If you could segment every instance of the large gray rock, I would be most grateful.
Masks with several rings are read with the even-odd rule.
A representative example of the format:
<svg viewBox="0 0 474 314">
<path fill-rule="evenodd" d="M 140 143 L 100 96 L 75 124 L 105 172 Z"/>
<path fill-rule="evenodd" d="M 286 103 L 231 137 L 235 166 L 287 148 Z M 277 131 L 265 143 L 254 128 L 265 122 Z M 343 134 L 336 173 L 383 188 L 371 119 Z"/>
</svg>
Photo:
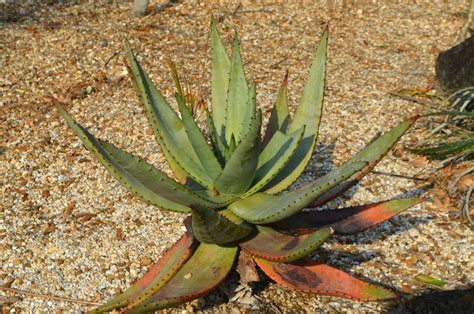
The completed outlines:
<svg viewBox="0 0 474 314">
<path fill-rule="evenodd" d="M 440 88 L 446 92 L 450 93 L 450 92 L 474 85 L 474 36 L 471 37 L 457 45 L 447 50 L 440 53 L 436 61 L 436 79 Z"/>
</svg>

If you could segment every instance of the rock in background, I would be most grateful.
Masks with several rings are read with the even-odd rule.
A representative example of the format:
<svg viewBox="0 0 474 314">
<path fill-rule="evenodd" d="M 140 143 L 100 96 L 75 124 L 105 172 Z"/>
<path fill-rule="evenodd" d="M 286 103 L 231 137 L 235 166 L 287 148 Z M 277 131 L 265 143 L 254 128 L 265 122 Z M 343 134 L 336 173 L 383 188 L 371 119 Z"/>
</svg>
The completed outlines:
<svg viewBox="0 0 474 314">
<path fill-rule="evenodd" d="M 459 44 L 447 50 L 440 53 L 436 61 L 436 79 L 441 89 L 446 92 L 449 92 L 462 89 L 470 86 L 474 86 L 474 36 L 472 36 Z"/>
</svg>

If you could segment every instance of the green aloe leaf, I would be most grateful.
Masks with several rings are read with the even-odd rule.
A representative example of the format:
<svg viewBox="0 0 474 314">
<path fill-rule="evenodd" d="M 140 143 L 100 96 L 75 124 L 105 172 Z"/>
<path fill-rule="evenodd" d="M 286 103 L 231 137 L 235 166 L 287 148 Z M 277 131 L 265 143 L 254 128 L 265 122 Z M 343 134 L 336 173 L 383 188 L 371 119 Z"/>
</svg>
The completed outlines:
<svg viewBox="0 0 474 314">
<path fill-rule="evenodd" d="M 200 241 L 204 243 L 211 243 L 220 245 L 240 240 L 250 235 L 254 230 L 253 225 L 247 223 L 233 214 L 228 210 L 217 212 L 213 210 L 201 208 L 202 209 L 196 209 L 192 208 L 192 227 L 195 237 Z"/>
<path fill-rule="evenodd" d="M 212 113 L 208 111 L 207 114 L 207 122 L 209 134 L 211 141 L 212 146 L 214 153 L 221 165 L 225 165 L 225 157 L 226 147 L 222 139 L 222 138 L 217 132 L 216 128 L 214 124 L 214 121 Z"/>
<path fill-rule="evenodd" d="M 225 160 L 226 162 L 229 160 L 233 153 L 237 145 L 234 135 L 232 135 L 230 141 L 231 142 L 226 142 L 225 156 Z"/>
<path fill-rule="evenodd" d="M 215 20 L 213 17 L 211 24 L 211 103 L 213 115 L 212 116 L 217 135 L 224 137 L 225 135 L 226 108 L 228 87 L 229 83 L 229 75 L 231 66 L 230 61 L 217 29 Z"/>
<path fill-rule="evenodd" d="M 254 179 L 257 167 L 260 150 L 260 138 L 261 116 L 260 110 L 252 121 L 250 129 L 236 148 L 232 155 L 227 162 L 221 174 L 217 179 L 215 185 L 219 192 L 225 194 L 233 194 L 237 195 L 246 191 L 249 187 Z"/>
<path fill-rule="evenodd" d="M 437 146 L 410 150 L 416 153 L 427 156 L 433 159 L 440 159 L 440 160 L 448 158 L 449 156 L 462 155 L 466 155 L 474 153 L 474 136 L 470 136 L 460 140 L 450 143 L 441 144 Z"/>
<path fill-rule="evenodd" d="M 201 243 L 193 255 L 175 275 L 171 280 L 166 283 L 164 287 L 142 304 L 127 311 L 124 313 L 146 313 L 178 305 L 198 298 L 207 294 L 219 285 L 225 278 L 231 269 L 237 253 L 237 247 L 224 247 L 212 244 Z"/>
<path fill-rule="evenodd" d="M 309 204 L 316 198 L 350 177 L 355 173 L 367 165 L 367 162 L 355 162 L 357 163 L 346 164 L 316 180 L 301 187 L 293 191 L 278 196 L 261 193 L 257 193 L 244 199 L 241 199 L 229 205 L 229 208 L 238 216 L 249 222 L 259 224 L 266 224 L 278 221 L 290 216 L 298 212 Z"/>
<path fill-rule="evenodd" d="M 189 191 L 184 191 L 182 198 L 177 202 L 169 199 L 166 197 L 177 196 L 178 192 L 172 191 L 180 186 L 165 175 L 147 165 L 140 159 L 122 151 L 110 144 L 105 142 L 101 142 L 97 139 L 84 128 L 73 120 L 71 116 L 61 107 L 57 106 L 58 112 L 66 121 L 69 126 L 76 134 L 80 139 L 86 148 L 91 151 L 110 173 L 114 177 L 133 194 L 139 197 L 146 202 L 155 206 L 168 210 L 189 213 L 191 208 L 181 203 L 186 197 L 200 199 Z M 152 169 L 150 174 L 147 175 L 148 169 Z M 124 165 L 129 164 L 128 168 Z M 115 156 L 110 153 L 113 152 Z M 154 182 L 155 178 L 157 182 Z"/>
<path fill-rule="evenodd" d="M 276 231 L 271 228 L 262 226 L 257 226 L 258 233 L 255 236 L 248 240 L 239 244 L 239 246 L 254 256 L 268 260 L 282 262 L 290 262 L 295 261 L 311 253 L 324 243 L 333 233 L 332 228 L 325 228 L 312 233 L 299 236 L 290 236 Z"/>
<path fill-rule="evenodd" d="M 176 65 L 170 58 L 168 61 L 168 63 L 171 71 L 171 75 L 173 80 L 174 81 L 177 93 L 178 94 L 183 97 L 184 97 L 183 89 L 182 88 L 179 77 Z"/>
<path fill-rule="evenodd" d="M 248 132 L 251 126 L 251 121 L 255 118 L 256 110 L 256 85 L 254 81 L 249 88 L 247 105 L 245 109 L 247 111 L 244 116 L 244 119 L 241 126 L 240 133 L 243 137 Z"/>
<path fill-rule="evenodd" d="M 288 72 L 287 72 L 284 79 L 279 91 L 275 104 L 272 110 L 262 143 L 265 147 L 277 131 L 284 133 L 286 133 L 287 128 L 290 121 L 288 106 L 287 92 L 288 80 Z"/>
<path fill-rule="evenodd" d="M 90 313 L 100 313 L 109 312 L 115 309 L 122 308 L 130 304 L 133 306 L 140 304 L 155 293 L 164 286 L 189 258 L 193 253 L 196 242 L 193 237 L 187 233 L 168 250 L 165 253 L 161 259 L 148 270 L 146 274 L 125 291 L 110 300 L 106 303 L 91 311 Z"/>
<path fill-rule="evenodd" d="M 243 198 L 247 197 L 259 191 L 285 167 L 295 152 L 301 142 L 304 132 L 304 126 L 301 129 L 287 135 L 277 130 L 263 150 L 259 157 L 254 183 L 252 184 L 250 189 L 243 195 Z"/>
<path fill-rule="evenodd" d="M 249 115 L 254 115 L 254 112 L 249 112 L 246 110 L 249 97 L 249 90 L 245 76 L 243 65 L 240 54 L 239 41 L 237 35 L 233 39 L 231 61 L 227 99 L 226 123 L 225 126 L 226 129 L 225 138 L 228 144 L 231 140 L 232 135 L 237 143 L 239 143 L 241 138 L 244 134 L 241 134 L 242 125 Z"/>
<path fill-rule="evenodd" d="M 384 134 L 368 145 L 348 162 L 364 161 L 371 162 L 375 160 L 380 161 L 388 152 L 398 141 L 401 137 L 417 120 L 420 116 L 414 116 L 400 123 L 392 129 Z"/>
<path fill-rule="evenodd" d="M 435 287 L 440 288 L 446 285 L 446 282 L 433 276 L 429 275 L 420 274 L 416 276 L 415 275 L 415 280 L 420 283 Z"/>
<path fill-rule="evenodd" d="M 275 194 L 284 190 L 296 181 L 308 163 L 312 155 L 317 137 L 321 118 L 324 90 L 328 33 L 327 29 L 322 36 L 310 69 L 309 75 L 304 88 L 301 100 L 291 123 L 288 128 L 288 132 L 293 132 L 304 126 L 306 126 L 302 142 L 286 167 L 265 187 L 266 193 Z"/>
<path fill-rule="evenodd" d="M 99 140 L 102 147 L 114 160 L 119 166 L 131 176 L 135 178 L 151 191 L 171 201 L 190 207 L 220 208 L 220 204 L 214 202 L 207 197 L 201 195 L 174 181 L 165 174 L 144 160 L 120 149 L 112 144 L 105 141 Z"/>
<path fill-rule="evenodd" d="M 351 187 L 357 183 L 375 167 L 406 132 L 417 120 L 419 116 L 415 116 L 411 118 L 403 121 L 389 131 L 385 133 L 374 141 L 369 144 L 361 151 L 346 163 L 351 163 L 361 161 L 367 161 L 369 165 L 356 174 L 349 180 L 341 184 L 322 195 L 309 205 L 312 207 L 318 207 L 337 197 L 346 191 Z"/>
<path fill-rule="evenodd" d="M 183 123 L 176 113 L 169 105 L 150 79 L 143 70 L 136 59 L 128 43 L 127 48 L 129 62 L 132 74 L 143 101 L 145 112 L 148 119 L 153 128 L 155 136 L 163 151 L 172 169 L 182 175 L 183 170 L 196 182 L 211 189 L 213 181 L 204 170 L 198 157 L 196 154 L 187 134 Z"/>
<path fill-rule="evenodd" d="M 185 126 L 187 133 L 195 152 L 206 171 L 212 179 L 216 179 L 221 172 L 222 168 L 219 162 L 213 153 L 206 140 L 204 136 L 194 120 L 192 115 L 185 103 L 181 95 L 177 94 L 176 93 L 176 97 L 182 120 Z"/>
</svg>

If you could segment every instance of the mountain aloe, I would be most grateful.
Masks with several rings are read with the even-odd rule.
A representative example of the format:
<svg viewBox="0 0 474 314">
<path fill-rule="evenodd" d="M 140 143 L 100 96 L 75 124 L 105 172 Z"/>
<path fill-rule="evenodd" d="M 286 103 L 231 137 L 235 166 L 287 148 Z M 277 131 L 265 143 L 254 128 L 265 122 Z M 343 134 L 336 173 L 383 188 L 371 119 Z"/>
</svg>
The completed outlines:
<svg viewBox="0 0 474 314">
<path fill-rule="evenodd" d="M 330 210 L 312 210 L 345 192 L 372 169 L 415 121 L 417 117 L 406 120 L 372 142 L 358 154 L 339 168 L 290 192 L 281 193 L 296 181 L 310 160 L 318 135 L 323 100 L 328 32 L 324 32 L 314 57 L 301 99 L 294 115 L 290 116 L 287 101 L 287 78 L 282 84 L 266 130 L 262 133 L 262 113 L 256 109 L 255 84 L 246 82 L 237 36 L 233 40 L 231 57 L 227 54 L 213 21 L 211 25 L 211 109 L 208 113 L 208 135 L 202 133 L 186 103 L 176 73 L 172 76 L 179 87 L 176 96 L 179 114 L 174 111 L 139 64 L 128 43 L 126 47 L 131 75 L 143 103 L 143 108 L 165 157 L 175 175 L 175 180 L 142 159 L 124 151 L 109 142 L 97 139 L 74 120 L 63 108 L 58 106 L 59 113 L 88 149 L 125 188 L 142 200 L 159 208 L 187 214 L 185 221 L 187 231 L 142 278 L 127 290 L 91 312 L 97 313 L 118 309 L 128 313 L 143 312 L 175 306 L 207 294 L 224 280 L 241 251 L 250 256 L 263 272 L 283 287 L 311 293 L 370 301 L 396 298 L 397 294 L 389 290 L 361 281 L 340 270 L 307 258 L 333 234 L 353 234 L 386 220 L 419 202 L 417 198 L 390 200 L 373 204 Z"/>
</svg>

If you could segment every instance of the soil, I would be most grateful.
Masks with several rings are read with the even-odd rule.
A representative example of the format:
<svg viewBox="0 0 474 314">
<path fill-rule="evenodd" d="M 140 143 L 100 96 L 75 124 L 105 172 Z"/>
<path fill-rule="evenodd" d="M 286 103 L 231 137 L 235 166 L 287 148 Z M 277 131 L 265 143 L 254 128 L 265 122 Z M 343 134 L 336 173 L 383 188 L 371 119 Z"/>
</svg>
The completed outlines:
<svg viewBox="0 0 474 314">
<path fill-rule="evenodd" d="M 150 13 L 142 18 L 130 19 L 131 1 L 74 1 L 64 4 L 53 1 L 0 1 L 0 113 L 0 306 L 4 312 L 80 312 L 90 309 L 126 288 L 145 272 L 184 231 L 181 215 L 156 209 L 129 195 L 82 146 L 55 111 L 52 100 L 63 102 L 71 114 L 92 132 L 168 171 L 141 109 L 124 64 L 124 40 L 129 39 L 144 68 L 169 100 L 174 92 L 166 60 L 170 57 L 178 66 L 178 70 L 203 104 L 209 101 L 209 59 L 208 34 L 211 15 L 216 17 L 225 44 L 229 47 L 234 31 L 238 31 L 248 80 L 257 82 L 257 101 L 267 118 L 284 75 L 289 70 L 289 98 L 293 109 L 299 97 L 318 39 L 328 24 L 330 32 L 325 104 L 318 145 L 314 157 L 299 183 L 310 180 L 347 160 L 373 138 L 409 116 L 430 111 L 429 107 L 390 95 L 403 89 L 424 93 L 433 89 L 435 57 L 452 44 L 464 22 L 469 1 L 239 1 L 179 1 L 172 6 L 162 1 L 151 1 Z M 420 121 L 403 138 L 401 142 L 361 184 L 329 206 L 338 207 L 373 202 L 404 195 L 424 195 L 432 199 L 372 229 L 354 236 L 336 236 L 312 256 L 357 276 L 402 292 L 404 302 L 366 303 L 332 297 L 316 296 L 282 289 L 266 278 L 250 290 L 239 285 L 237 273 L 232 273 L 222 286 L 209 296 L 168 311 L 247 312 L 252 310 L 270 312 L 382 312 L 390 310 L 415 313 L 443 311 L 460 313 L 460 308 L 433 307 L 433 300 L 452 300 L 454 295 L 445 291 L 423 298 L 434 289 L 415 281 L 416 274 L 432 275 L 447 282 L 442 289 L 462 291 L 467 310 L 472 309 L 472 290 L 474 275 L 473 237 L 470 228 L 459 220 L 459 201 L 430 190 L 434 183 L 432 172 L 440 165 L 411 154 L 403 148 L 427 136 L 427 125 Z"/>
</svg>

